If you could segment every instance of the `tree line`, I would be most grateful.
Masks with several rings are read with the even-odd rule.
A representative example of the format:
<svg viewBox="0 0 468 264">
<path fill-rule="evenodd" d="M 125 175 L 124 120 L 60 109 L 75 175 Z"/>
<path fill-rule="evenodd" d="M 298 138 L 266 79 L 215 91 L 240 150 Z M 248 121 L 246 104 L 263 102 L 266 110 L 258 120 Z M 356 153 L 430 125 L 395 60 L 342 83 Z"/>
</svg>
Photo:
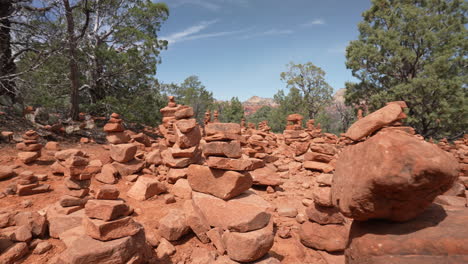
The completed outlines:
<svg viewBox="0 0 468 264">
<path fill-rule="evenodd" d="M 226 102 L 217 101 L 196 76 L 190 76 L 181 83 L 164 84 L 157 81 L 157 67 L 161 62 L 161 52 L 167 48 L 168 42 L 159 38 L 158 32 L 170 14 L 168 5 L 148 0 L 0 0 L 0 104 L 41 106 L 52 111 L 66 114 L 76 120 L 80 111 L 98 115 L 120 112 L 128 121 L 156 125 L 162 120 L 158 109 L 166 106 L 166 95 L 175 95 L 179 103 L 193 106 L 197 120 L 202 121 L 206 110 L 218 111 L 221 122 L 239 122 L 244 117 L 242 104 L 236 96 Z M 283 131 L 287 114 L 300 113 L 307 119 L 315 119 L 326 131 L 337 133 L 345 131 L 353 121 L 359 108 L 366 114 L 383 106 L 389 101 L 402 100 L 408 104 L 407 123 L 423 136 L 438 138 L 446 137 L 455 138 L 465 133 L 468 125 L 467 82 L 467 2 L 462 0 L 372 0 L 371 8 L 362 14 L 363 20 L 358 25 L 359 34 L 357 39 L 350 42 L 346 50 L 346 66 L 358 81 L 346 83 L 345 102 L 332 99 L 333 88 L 325 81 L 325 71 L 312 63 L 290 63 L 279 77 L 286 85 L 273 96 L 278 108 L 264 107 L 252 115 L 247 117 L 247 121 L 257 123 L 266 119 L 274 132 Z"/>
</svg>

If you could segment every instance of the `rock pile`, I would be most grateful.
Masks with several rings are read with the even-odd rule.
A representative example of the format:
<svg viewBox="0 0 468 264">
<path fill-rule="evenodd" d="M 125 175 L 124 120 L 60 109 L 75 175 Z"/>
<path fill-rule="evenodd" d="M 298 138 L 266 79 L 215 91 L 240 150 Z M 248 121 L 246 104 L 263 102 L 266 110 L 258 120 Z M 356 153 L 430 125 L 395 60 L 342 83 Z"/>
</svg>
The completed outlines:
<svg viewBox="0 0 468 264">
<path fill-rule="evenodd" d="M 284 140 L 285 144 L 293 148 L 295 155 L 299 156 L 305 153 L 309 147 L 310 141 L 310 135 L 303 129 L 302 124 L 303 116 L 298 114 L 292 114 L 287 117 L 287 126 L 283 132 Z"/>
<path fill-rule="evenodd" d="M 106 138 L 110 144 L 124 144 L 129 142 L 131 138 L 130 137 L 125 131 L 125 129 L 122 123 L 123 121 L 120 117 L 120 115 L 116 113 L 112 113 L 110 118 L 108 122 L 103 128 L 103 129 L 107 134 Z"/>
<path fill-rule="evenodd" d="M 52 171 L 54 175 L 65 175 L 64 179 L 65 193 L 55 205 L 55 209 L 58 214 L 68 215 L 83 208 L 89 198 L 89 187 L 91 183 L 91 178 L 99 173 L 102 167 L 102 162 L 99 160 L 94 160 L 90 161 L 86 154 L 82 151 L 78 149 L 69 149 L 61 151 L 55 153 L 55 162 L 51 167 Z"/>
<path fill-rule="evenodd" d="M 468 251 L 463 247 L 451 246 L 467 238 L 459 240 L 456 226 L 448 227 L 445 231 L 418 231 L 429 226 L 466 220 L 466 210 L 452 213 L 441 207 L 431 204 L 436 197 L 450 189 L 458 176 L 458 162 L 450 155 L 433 144 L 413 135 L 413 130 L 401 126 L 400 120 L 405 117 L 403 112 L 404 102 L 393 102 L 354 123 L 346 133 L 347 138 L 358 142 L 343 149 L 338 158 L 331 188 L 332 201 L 342 214 L 355 220 L 351 226 L 350 244 L 345 253 L 347 263 L 429 263 L 448 262 L 456 260 L 451 255 L 465 255 Z M 449 245 L 438 241 L 452 241 Z M 380 219 L 390 220 L 383 223 Z M 433 258 L 427 255 L 438 255 Z M 444 221 L 444 213 L 447 217 Z M 375 247 L 370 245 L 380 245 Z"/>
<path fill-rule="evenodd" d="M 39 136 L 36 131 L 32 130 L 29 130 L 25 132 L 22 137 L 23 141 L 17 144 L 16 146 L 17 150 L 22 151 L 18 153 L 18 159 L 24 163 L 27 164 L 31 163 L 38 159 L 41 155 L 41 150 L 43 146 L 38 142 Z"/>
<path fill-rule="evenodd" d="M 84 263 L 126 263 L 144 263 L 149 260 L 152 251 L 146 242 L 144 228 L 130 216 L 133 211 L 124 201 L 118 199 L 119 193 L 117 189 L 110 187 L 104 187 L 96 192 L 96 199 L 89 200 L 86 204 L 82 220 L 82 224 L 61 233 L 59 238 L 66 244 L 66 250 L 61 253 L 53 263 L 69 263 L 73 264 Z"/>
<path fill-rule="evenodd" d="M 17 183 L 15 189 L 16 193 L 20 196 L 34 195 L 35 194 L 43 193 L 47 192 L 51 190 L 51 188 L 49 184 L 42 184 L 39 182 L 39 178 L 31 171 L 23 171 L 18 175 L 17 179 Z"/>
<path fill-rule="evenodd" d="M 248 262 L 256 260 L 265 255 L 273 245 L 273 226 L 268 212 L 270 205 L 256 194 L 248 190 L 252 185 L 252 177 L 246 172 L 264 165 L 261 160 L 243 157 L 239 140 L 241 131 L 239 124 L 229 123 L 210 123 L 205 127 L 206 135 L 203 147 L 203 154 L 207 159 L 207 165 L 190 165 L 188 169 L 188 180 L 193 191 L 191 200 L 186 201 L 184 207 L 188 225 L 202 242 L 206 243 L 211 241 L 221 255 L 225 253 L 233 260 L 241 262 Z"/>
</svg>

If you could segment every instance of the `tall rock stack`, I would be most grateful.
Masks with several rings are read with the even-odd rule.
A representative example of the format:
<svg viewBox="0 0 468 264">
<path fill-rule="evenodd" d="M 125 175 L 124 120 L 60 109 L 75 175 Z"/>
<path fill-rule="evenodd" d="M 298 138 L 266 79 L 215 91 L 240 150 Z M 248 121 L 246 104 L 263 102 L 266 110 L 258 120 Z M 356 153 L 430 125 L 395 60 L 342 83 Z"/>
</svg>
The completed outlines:
<svg viewBox="0 0 468 264">
<path fill-rule="evenodd" d="M 23 163 L 28 164 L 33 162 L 38 159 L 41 155 L 41 150 L 43 146 L 38 142 L 39 136 L 36 131 L 32 130 L 28 130 L 23 134 L 22 139 L 23 137 L 23 142 L 21 142 L 16 145 L 17 150 L 22 151 L 18 153 L 18 157 Z"/>
<path fill-rule="evenodd" d="M 413 135 L 410 129 L 401 126 L 400 120 L 405 117 L 403 109 L 406 105 L 402 102 L 394 102 L 364 117 L 353 124 L 346 133 L 347 137 L 353 140 L 356 144 L 345 147 L 339 155 L 331 189 L 332 202 L 344 216 L 358 220 L 353 222 L 351 227 L 348 246 L 345 251 L 346 263 L 350 264 L 361 263 L 463 263 L 467 261 L 468 250 L 467 241 L 467 229 L 459 224 L 468 220 L 468 210 L 464 207 L 444 207 L 432 203 L 437 196 L 450 189 L 459 175 L 458 162 L 454 157 L 436 146 Z"/>
<path fill-rule="evenodd" d="M 269 204 L 259 196 L 248 190 L 252 185 L 252 177 L 246 172 L 264 165 L 262 161 L 243 156 L 239 140 L 240 136 L 240 124 L 228 123 L 210 123 L 205 127 L 206 131 L 205 143 L 202 147 L 203 153 L 206 158 L 206 165 L 190 165 L 188 169 L 188 180 L 192 190 L 192 200 L 186 201 L 184 207 L 186 217 L 190 227 L 201 241 L 205 243 L 211 241 L 221 255 L 225 253 L 233 260 L 241 262 L 248 262 L 257 260 L 266 254 L 272 246 L 274 237 Z"/>
<path fill-rule="evenodd" d="M 168 142 L 174 141 L 174 144 L 170 147 L 162 151 L 161 153 L 163 164 L 170 168 L 186 168 L 191 164 L 199 162 L 201 156 L 201 152 L 199 148 L 200 141 L 202 137 L 200 128 L 193 116 L 194 116 L 193 108 L 188 106 L 178 105 L 173 113 L 171 120 L 173 134 L 168 134 L 168 138 L 166 138 Z M 161 111 L 167 114 L 167 111 L 163 111 L 164 107 Z"/>
<path fill-rule="evenodd" d="M 108 122 L 104 127 L 103 129 L 107 134 L 106 138 L 110 144 L 124 144 L 129 142 L 130 141 L 130 137 L 125 131 L 125 129 L 122 123 L 123 122 L 119 114 L 115 113 L 112 113 L 110 118 Z"/>
<path fill-rule="evenodd" d="M 119 194 L 118 190 L 111 187 L 105 187 L 97 191 L 96 195 L 96 199 L 89 200 L 85 207 L 84 214 L 82 218 L 82 225 L 79 225 L 60 234 L 60 239 L 65 243 L 66 249 L 57 258 L 56 263 L 68 263 L 72 264 L 85 263 L 146 263 L 151 256 L 151 250 L 146 242 L 144 229 L 142 225 L 135 221 L 131 215 L 133 211 L 124 201 L 118 198 Z"/>
<path fill-rule="evenodd" d="M 160 132 L 161 132 L 166 140 L 166 144 L 167 146 L 171 146 L 175 143 L 176 137 L 174 127 L 175 117 L 175 113 L 178 109 L 179 111 L 179 106 L 175 101 L 174 96 L 169 96 L 168 98 L 169 100 L 168 105 L 160 110 L 161 113 L 163 118 L 162 123 L 159 127 Z"/>
<path fill-rule="evenodd" d="M 287 117 L 287 124 L 286 128 L 283 133 L 284 137 L 285 144 L 293 148 L 296 156 L 299 156 L 305 153 L 309 147 L 310 135 L 303 129 L 302 124 L 303 117 L 298 114 L 292 114 Z"/>
<path fill-rule="evenodd" d="M 95 160 L 89 161 L 89 159 L 84 152 L 78 149 L 70 149 L 61 151 L 55 153 L 56 162 L 51 166 L 52 172 L 56 175 L 65 175 L 64 179 L 65 193 L 55 205 L 55 211 L 59 214 L 68 215 L 83 208 L 90 197 L 89 195 L 89 188 L 92 177 L 101 171 L 102 164 L 100 160 Z"/>
</svg>

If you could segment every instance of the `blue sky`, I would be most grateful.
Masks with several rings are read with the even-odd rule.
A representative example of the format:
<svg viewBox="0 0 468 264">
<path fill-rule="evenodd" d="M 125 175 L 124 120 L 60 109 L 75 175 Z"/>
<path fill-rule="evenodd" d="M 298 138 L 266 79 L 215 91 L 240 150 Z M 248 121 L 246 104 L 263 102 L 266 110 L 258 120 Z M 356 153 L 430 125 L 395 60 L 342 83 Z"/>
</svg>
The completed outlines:
<svg viewBox="0 0 468 264">
<path fill-rule="evenodd" d="M 370 7 L 370 0 L 216 0 L 167 0 L 170 10 L 169 19 L 162 26 L 160 37 L 169 41 L 169 48 L 161 53 L 163 63 L 158 66 L 156 78 L 165 83 L 179 83 L 191 75 L 197 75 L 208 90 L 213 92 L 215 99 L 227 100 L 236 95 L 243 101 L 255 95 L 263 97 L 271 97 L 280 89 L 286 89 L 284 84 L 280 79 L 280 73 L 287 70 L 286 65 L 291 61 L 298 63 L 311 62 L 320 67 L 327 73 L 326 80 L 336 90 L 343 88 L 346 81 L 354 81 L 350 71 L 345 68 L 345 49 L 349 41 L 356 39 L 358 35 L 357 24 L 362 20 L 361 13 Z"/>
</svg>

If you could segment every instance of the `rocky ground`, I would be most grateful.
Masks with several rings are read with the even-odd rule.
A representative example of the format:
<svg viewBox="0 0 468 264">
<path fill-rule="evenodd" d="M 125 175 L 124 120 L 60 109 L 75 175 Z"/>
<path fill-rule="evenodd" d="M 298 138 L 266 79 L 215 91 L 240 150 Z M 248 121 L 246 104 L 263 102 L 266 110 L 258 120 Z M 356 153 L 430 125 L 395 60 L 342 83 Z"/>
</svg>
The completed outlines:
<svg viewBox="0 0 468 264">
<path fill-rule="evenodd" d="M 271 133 L 267 123 L 253 124 L 225 124 L 212 121 L 209 114 L 202 127 L 194 121 L 192 108 L 176 104 L 172 97 L 163 110 L 163 123 L 158 129 L 163 137 L 153 138 L 127 130 L 119 114 L 113 114 L 103 128 L 108 144 L 98 144 L 87 138 L 75 143 L 47 141 L 32 129 L 19 134 L 2 133 L 5 142 L 0 147 L 0 263 L 321 263 L 325 264 L 364 263 L 468 263 L 468 232 L 464 225 L 468 220 L 467 200 L 468 138 L 463 138 L 451 143 L 442 140 L 438 145 L 425 141 L 410 128 L 403 126 L 405 103 L 395 102 L 359 120 L 341 137 L 324 133 L 311 121 L 303 129 L 300 115 L 289 115 L 287 128 L 282 135 Z"/>
</svg>

